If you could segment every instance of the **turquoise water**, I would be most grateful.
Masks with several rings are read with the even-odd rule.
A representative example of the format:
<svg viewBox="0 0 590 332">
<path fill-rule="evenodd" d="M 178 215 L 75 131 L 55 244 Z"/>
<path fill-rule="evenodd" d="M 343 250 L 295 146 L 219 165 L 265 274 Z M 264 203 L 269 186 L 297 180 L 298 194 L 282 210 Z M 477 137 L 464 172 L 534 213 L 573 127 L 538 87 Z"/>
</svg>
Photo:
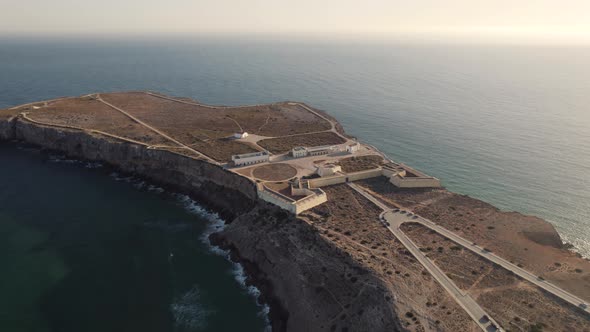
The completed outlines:
<svg viewBox="0 0 590 332">
<path fill-rule="evenodd" d="M 263 331 L 268 324 L 250 291 L 235 280 L 240 277 L 240 268 L 214 252 L 208 244 L 207 235 L 223 224 L 216 216 L 206 212 L 187 197 L 172 194 L 134 178 L 113 173 L 96 164 L 83 163 L 9 143 L 1 143 L 0 148 L 0 266 L 0 331 L 17 332 L 58 331 L 62 332 L 99 331 L 176 331 Z"/>
<path fill-rule="evenodd" d="M 173 95 L 191 97 L 207 103 L 232 105 L 290 100 L 305 101 L 337 117 L 349 133 L 376 146 L 392 157 L 440 178 L 449 189 L 485 200 L 503 209 L 537 215 L 553 223 L 565 240 L 574 244 L 583 255 L 590 256 L 590 47 L 566 47 L 417 44 L 260 40 L 218 39 L 85 41 L 67 40 L 19 40 L 0 40 L 0 108 L 35 100 L 105 91 L 149 89 Z"/>
</svg>

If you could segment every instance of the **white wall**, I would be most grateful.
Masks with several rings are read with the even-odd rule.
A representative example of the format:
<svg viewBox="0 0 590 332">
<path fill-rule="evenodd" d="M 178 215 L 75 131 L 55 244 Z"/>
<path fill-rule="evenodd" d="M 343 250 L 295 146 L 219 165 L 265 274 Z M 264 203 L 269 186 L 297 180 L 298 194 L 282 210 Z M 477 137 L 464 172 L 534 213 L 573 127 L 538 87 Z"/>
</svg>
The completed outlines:
<svg viewBox="0 0 590 332">
<path fill-rule="evenodd" d="M 390 178 L 390 182 L 396 186 L 400 188 L 434 188 L 441 187 L 440 180 L 433 178 L 417 178 L 409 177 L 403 178 L 398 176 L 394 176 Z"/>
<path fill-rule="evenodd" d="M 351 182 L 360 180 L 365 179 L 377 177 L 383 175 L 383 172 L 381 168 L 376 168 L 378 169 L 374 169 L 356 172 L 347 174 L 348 181 Z"/>
</svg>

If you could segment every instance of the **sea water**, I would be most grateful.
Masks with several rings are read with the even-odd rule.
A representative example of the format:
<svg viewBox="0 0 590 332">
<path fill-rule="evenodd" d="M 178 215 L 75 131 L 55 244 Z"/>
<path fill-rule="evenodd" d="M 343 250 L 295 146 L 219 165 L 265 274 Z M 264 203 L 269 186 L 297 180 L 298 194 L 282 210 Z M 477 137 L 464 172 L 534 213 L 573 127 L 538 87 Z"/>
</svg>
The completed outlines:
<svg viewBox="0 0 590 332">
<path fill-rule="evenodd" d="M 585 46 L 464 45 L 447 43 L 427 44 L 419 43 L 272 39 L 200 38 L 94 40 L 52 39 L 0 40 L 0 107 L 61 96 L 124 90 L 152 90 L 176 96 L 190 97 L 206 103 L 230 105 L 263 103 L 287 100 L 304 101 L 333 115 L 343 124 L 347 132 L 379 148 L 396 161 L 403 162 L 439 178 L 448 189 L 484 200 L 503 209 L 536 215 L 553 223 L 565 241 L 572 243 L 580 253 L 590 258 L 590 48 Z M 27 168 L 18 171 L 27 174 Z"/>
<path fill-rule="evenodd" d="M 265 331 L 268 326 L 266 308 L 257 304 L 257 289 L 245 287 L 242 267 L 229 261 L 225 252 L 210 246 L 207 235 L 224 227 L 222 220 L 185 196 L 172 193 L 137 178 L 108 170 L 100 164 L 82 162 L 15 143 L 0 143 L 0 301 L 0 331 L 122 331 Z"/>
</svg>

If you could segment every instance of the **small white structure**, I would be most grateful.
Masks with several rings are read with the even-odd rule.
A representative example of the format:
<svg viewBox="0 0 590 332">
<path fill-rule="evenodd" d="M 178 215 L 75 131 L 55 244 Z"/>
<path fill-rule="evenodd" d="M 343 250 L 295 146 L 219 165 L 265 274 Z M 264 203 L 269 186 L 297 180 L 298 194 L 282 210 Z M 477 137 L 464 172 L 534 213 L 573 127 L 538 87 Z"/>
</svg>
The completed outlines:
<svg viewBox="0 0 590 332">
<path fill-rule="evenodd" d="M 327 145 L 326 146 L 306 147 L 296 147 L 292 149 L 291 154 L 293 157 L 298 158 L 302 157 L 311 156 L 326 155 L 335 151 L 336 147 Z"/>
<path fill-rule="evenodd" d="M 234 138 L 239 139 L 243 139 L 249 136 L 250 135 L 246 132 L 241 132 L 243 133 L 236 133 L 234 134 Z"/>
<path fill-rule="evenodd" d="M 257 152 L 244 154 L 234 155 L 232 157 L 232 162 L 233 162 L 235 166 L 241 166 L 255 164 L 265 162 L 269 160 L 269 153 L 265 151 L 261 151 L 263 152 Z"/>
<path fill-rule="evenodd" d="M 354 144 L 347 145 L 346 148 L 346 152 L 352 154 L 353 154 L 359 151 L 360 149 L 360 144 L 358 143 L 352 143 Z"/>
<path fill-rule="evenodd" d="M 293 157 L 298 158 L 307 156 L 307 151 L 305 147 L 297 147 L 293 148 L 291 153 Z"/>
<path fill-rule="evenodd" d="M 321 177 L 332 176 L 342 171 L 342 170 L 341 166 L 332 164 L 326 164 L 328 165 L 323 165 L 318 167 L 317 174 Z"/>
<path fill-rule="evenodd" d="M 302 212 L 324 203 L 327 202 L 327 194 L 319 188 L 307 188 L 299 186 L 291 186 L 291 197 L 282 194 L 267 187 L 262 183 L 256 183 L 258 197 L 270 203 L 278 206 L 296 215 Z"/>
</svg>

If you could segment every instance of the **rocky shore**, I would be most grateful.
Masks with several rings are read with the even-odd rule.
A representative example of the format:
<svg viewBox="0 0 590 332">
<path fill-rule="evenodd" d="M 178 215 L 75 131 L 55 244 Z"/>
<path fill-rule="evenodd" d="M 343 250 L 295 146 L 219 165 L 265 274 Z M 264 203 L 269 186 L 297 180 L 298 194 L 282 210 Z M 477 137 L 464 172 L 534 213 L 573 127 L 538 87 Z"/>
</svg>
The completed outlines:
<svg viewBox="0 0 590 332">
<path fill-rule="evenodd" d="M 414 302 L 413 295 L 417 288 L 432 284 L 419 266 L 405 274 L 408 281 L 400 282 L 392 281 L 396 275 L 386 268 L 370 266 L 346 247 L 352 244 L 337 243 L 325 233 L 339 232 L 338 228 L 327 228 L 322 234 L 312 221 L 324 211 L 313 211 L 305 217 L 296 217 L 279 208 L 258 199 L 255 185 L 247 179 L 206 161 L 191 158 L 169 151 L 154 149 L 91 132 L 41 125 L 19 117 L 0 119 L 0 140 L 17 140 L 64 153 L 75 158 L 103 162 L 123 171 L 136 174 L 162 185 L 187 194 L 218 213 L 229 223 L 222 232 L 213 234 L 210 239 L 212 243 L 230 251 L 232 259 L 242 264 L 247 272 L 248 283 L 262 290 L 261 300 L 270 306 L 270 317 L 273 331 L 352 331 L 445 330 L 452 326 L 454 316 L 431 318 L 432 297 L 444 301 L 445 291 L 430 292 L 424 288 L 419 291 L 423 303 Z M 498 223 L 507 216 L 519 221 L 502 233 L 492 232 L 494 226 L 486 224 L 490 243 L 499 239 L 506 234 L 522 234 L 527 240 L 513 246 L 515 250 L 530 251 L 525 265 L 541 272 L 545 265 L 531 251 L 548 253 L 555 262 L 565 249 L 555 229 L 548 223 L 540 219 L 531 217 L 497 211 L 480 201 L 443 193 L 436 197 L 445 205 L 424 206 L 419 200 L 433 202 L 429 193 L 410 195 L 401 194 L 382 195 L 384 200 L 390 198 L 435 219 L 448 216 L 450 227 L 462 227 L 453 223 L 460 216 L 474 214 L 482 221 L 491 215 L 498 219 Z M 367 183 L 368 187 L 378 193 L 381 189 L 378 184 Z M 555 278 L 562 278 L 562 285 L 572 284 L 571 280 L 556 274 Z M 573 257 L 566 257 L 569 265 L 577 267 Z M 428 323 L 424 325 L 417 324 L 416 315 Z M 449 316 L 451 304 L 443 313 Z M 355 211 L 350 211 L 351 218 Z"/>
<path fill-rule="evenodd" d="M 270 315 L 273 331 L 330 330 L 330 321 L 335 320 L 348 326 L 350 331 L 369 330 L 395 330 L 401 328 L 396 313 L 391 307 L 392 295 L 386 295 L 385 288 L 377 277 L 371 277 L 371 284 L 340 284 L 339 275 L 348 270 L 357 270 L 364 274 L 371 273 L 354 262 L 348 255 L 321 238 L 309 225 L 280 209 L 257 199 L 255 187 L 249 180 L 204 161 L 193 159 L 167 151 L 157 150 L 91 133 L 35 124 L 21 118 L 0 119 L 0 140 L 17 140 L 64 153 L 71 157 L 92 161 L 100 161 L 125 172 L 133 173 L 174 190 L 185 193 L 220 214 L 229 224 L 222 233 L 214 234 L 211 239 L 213 243 L 231 251 L 232 258 L 244 266 L 248 276 L 248 283 L 262 290 L 261 300 L 270 305 Z M 340 303 L 328 290 L 340 288 L 344 292 L 352 292 L 358 295 L 355 303 Z M 339 313 L 345 311 L 356 311 L 357 317 Z"/>
</svg>

